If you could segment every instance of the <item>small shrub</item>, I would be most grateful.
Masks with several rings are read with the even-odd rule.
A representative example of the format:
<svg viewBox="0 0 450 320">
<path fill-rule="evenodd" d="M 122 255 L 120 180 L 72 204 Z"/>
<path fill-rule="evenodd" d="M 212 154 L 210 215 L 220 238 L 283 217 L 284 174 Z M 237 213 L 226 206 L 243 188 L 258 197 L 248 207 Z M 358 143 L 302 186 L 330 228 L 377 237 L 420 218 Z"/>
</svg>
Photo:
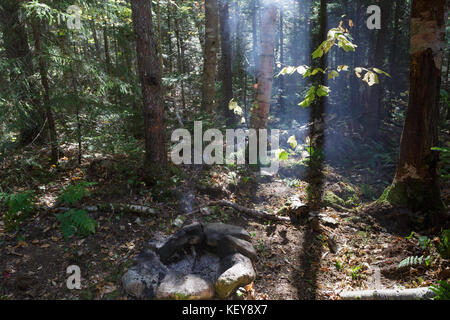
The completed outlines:
<svg viewBox="0 0 450 320">
<path fill-rule="evenodd" d="M 19 229 L 18 228 L 29 215 L 33 209 L 33 192 L 29 191 L 26 192 L 8 195 L 3 195 L 3 199 L 7 202 L 8 206 L 8 210 L 4 216 L 4 220 L 7 232 Z"/>
<path fill-rule="evenodd" d="M 440 240 L 440 243 L 438 247 L 438 251 L 441 256 L 445 259 L 450 259 L 450 229 L 445 229 L 447 230 L 443 230 Z"/>
<path fill-rule="evenodd" d="M 66 204 L 73 205 L 77 203 L 85 197 L 90 195 L 89 187 L 94 185 L 97 183 L 91 182 L 82 181 L 71 185 L 70 185 L 63 190 L 62 193 L 58 199 L 61 202 Z"/>
<path fill-rule="evenodd" d="M 362 274 L 361 273 L 361 269 L 362 267 L 358 265 L 359 266 L 352 267 L 351 270 L 351 276 L 352 280 L 358 280 L 360 279 Z"/>
<path fill-rule="evenodd" d="M 59 227 L 65 238 L 67 239 L 77 234 L 85 237 L 96 232 L 97 224 L 95 220 L 90 217 L 85 210 L 80 210 L 72 209 L 64 213 L 56 215 L 57 220 L 61 223 Z"/>
<path fill-rule="evenodd" d="M 409 257 L 408 257 L 403 260 L 398 264 L 397 269 L 403 268 L 404 267 L 408 267 L 417 266 L 425 264 L 425 266 L 429 266 L 431 262 L 431 256 L 426 256 L 428 257 L 422 256 L 411 256 Z"/>
<path fill-rule="evenodd" d="M 439 280 L 438 285 L 431 285 L 431 290 L 437 295 L 432 299 L 437 300 L 450 300 L 450 284 L 445 281 L 440 281 Z"/>
</svg>

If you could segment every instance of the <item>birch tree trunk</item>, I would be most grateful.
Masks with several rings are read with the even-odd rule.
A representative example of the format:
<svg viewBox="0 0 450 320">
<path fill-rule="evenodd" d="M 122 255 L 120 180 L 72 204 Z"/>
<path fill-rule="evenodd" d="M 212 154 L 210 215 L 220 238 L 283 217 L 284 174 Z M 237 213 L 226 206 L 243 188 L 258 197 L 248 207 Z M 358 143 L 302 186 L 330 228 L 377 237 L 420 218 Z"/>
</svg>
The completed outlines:
<svg viewBox="0 0 450 320">
<path fill-rule="evenodd" d="M 274 55 L 275 36 L 277 9 L 274 3 L 266 4 L 263 13 L 261 28 L 261 33 L 262 37 L 261 44 L 261 51 L 259 61 L 258 83 L 256 100 L 255 104 L 252 108 L 251 123 L 251 127 L 255 129 L 263 129 L 267 128 L 268 117 L 270 109 L 270 102 L 272 91 L 273 77 Z"/>
</svg>

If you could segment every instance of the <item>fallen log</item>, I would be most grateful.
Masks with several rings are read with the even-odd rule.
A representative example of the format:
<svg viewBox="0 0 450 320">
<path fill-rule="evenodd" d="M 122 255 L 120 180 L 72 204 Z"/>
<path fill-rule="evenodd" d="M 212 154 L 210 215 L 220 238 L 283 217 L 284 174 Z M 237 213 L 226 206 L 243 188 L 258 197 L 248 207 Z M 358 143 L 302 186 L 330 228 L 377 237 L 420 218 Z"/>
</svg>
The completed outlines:
<svg viewBox="0 0 450 320">
<path fill-rule="evenodd" d="M 404 290 L 396 289 L 367 290 L 357 291 L 345 291 L 340 294 L 341 299 L 346 300 L 431 300 L 436 294 L 428 287 L 421 287 L 423 288 L 403 289 Z"/>
<path fill-rule="evenodd" d="M 125 212 L 143 214 L 150 214 L 155 215 L 158 211 L 155 209 L 150 207 L 138 205 L 127 204 L 105 203 L 101 203 L 103 204 L 82 207 L 81 209 L 90 212 L 104 211 L 121 212 Z M 43 210 L 56 210 L 66 212 L 72 209 L 68 207 L 44 207 Z"/>
<path fill-rule="evenodd" d="M 221 206 L 230 207 L 236 210 L 257 218 L 260 219 L 265 219 L 269 220 L 286 222 L 290 222 L 292 220 L 288 217 L 275 215 L 276 214 L 271 214 L 264 211 L 252 209 L 245 207 L 229 201 L 225 200 L 221 200 L 219 201 L 215 201 L 209 204 L 210 205 L 217 205 Z"/>
</svg>

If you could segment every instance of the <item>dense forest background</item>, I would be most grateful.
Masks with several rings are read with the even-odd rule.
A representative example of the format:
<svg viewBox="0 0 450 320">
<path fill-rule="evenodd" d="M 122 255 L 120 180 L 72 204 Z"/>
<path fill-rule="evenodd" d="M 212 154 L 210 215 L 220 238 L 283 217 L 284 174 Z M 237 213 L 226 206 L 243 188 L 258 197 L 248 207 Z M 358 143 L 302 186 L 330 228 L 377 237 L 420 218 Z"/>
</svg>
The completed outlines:
<svg viewBox="0 0 450 320">
<path fill-rule="evenodd" d="M 242 207 L 211 205 L 210 200 L 230 200 L 243 206 L 288 218 L 297 227 L 282 226 L 292 255 L 305 254 L 311 246 L 334 247 L 332 243 L 356 233 L 373 259 L 376 248 L 365 242 L 371 232 L 376 232 L 375 244 L 395 243 L 395 248 L 380 247 L 386 257 L 433 256 L 430 266 L 399 276 L 386 272 L 386 288 L 399 281 L 410 288 L 449 279 L 449 259 L 436 253 L 449 248 L 448 222 L 450 153 L 449 69 L 450 63 L 448 4 L 445 0 L 422 1 L 310 0 L 259 1 L 255 0 L 155 0 L 37 1 L 3 0 L 0 4 L 0 190 L 3 220 L 0 225 L 0 272 L 0 298 L 55 298 L 68 293 L 57 282 L 66 275 L 58 269 L 67 261 L 74 261 L 88 269 L 85 279 L 100 278 L 81 293 L 81 298 L 116 298 L 122 295 L 119 279 L 131 258 L 157 230 L 170 234 L 197 214 L 202 219 L 243 224 L 255 232 L 254 244 L 263 258 L 256 267 L 264 274 L 256 279 L 255 298 L 335 298 L 317 281 L 367 289 L 371 276 L 358 252 L 353 260 L 354 249 L 324 257 L 322 248 L 307 261 L 324 260 L 328 265 L 273 261 L 270 251 L 280 252 L 269 238 L 273 222 L 261 221 L 255 225 L 241 219 Z M 195 121 L 203 121 L 203 128 L 267 128 L 280 130 L 280 172 L 274 177 L 260 177 L 254 166 L 229 164 L 224 166 L 177 166 L 170 162 L 171 133 L 180 127 L 193 131 Z M 33 285 L 33 271 L 44 263 L 38 257 L 49 246 L 55 251 L 45 254 L 52 270 L 45 285 Z M 299 272 L 287 278 L 283 291 L 269 288 L 279 280 L 272 269 L 280 263 Z M 381 8 L 381 29 L 368 29 L 368 7 L 375 4 Z M 298 207 L 318 213 L 305 223 Z M 325 213 L 334 221 L 315 225 L 316 218 Z M 203 206 L 213 208 L 214 214 L 206 216 L 196 209 Z M 101 266 L 88 261 L 92 252 L 98 252 Z M 425 237 L 435 244 L 422 248 L 419 237 Z M 61 288 L 50 295 L 47 286 Z M 338 220 L 343 231 L 334 228 Z"/>
</svg>

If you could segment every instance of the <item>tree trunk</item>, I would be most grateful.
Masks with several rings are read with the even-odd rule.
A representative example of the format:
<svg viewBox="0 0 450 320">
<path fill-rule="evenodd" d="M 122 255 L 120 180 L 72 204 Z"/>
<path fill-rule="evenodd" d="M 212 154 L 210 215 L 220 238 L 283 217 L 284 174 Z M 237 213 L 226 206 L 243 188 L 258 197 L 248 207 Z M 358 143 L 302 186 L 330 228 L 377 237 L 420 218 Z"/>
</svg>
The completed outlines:
<svg viewBox="0 0 450 320">
<path fill-rule="evenodd" d="M 174 15 L 175 27 L 175 32 L 177 44 L 177 66 L 179 75 L 183 78 L 180 80 L 181 94 L 182 103 L 183 111 L 186 107 L 185 88 L 183 76 L 186 71 L 185 67 L 184 48 L 183 40 L 180 31 L 180 21 L 177 16 L 177 12 L 176 11 Z"/>
<path fill-rule="evenodd" d="M 360 123 L 359 118 L 361 114 L 360 110 L 361 108 L 360 84 L 360 80 L 355 77 L 351 77 L 350 83 L 351 93 L 351 111 L 352 117 L 352 127 L 354 131 L 360 131 Z M 357 0 L 356 5 L 354 19 L 354 30 L 353 30 L 354 43 L 360 46 L 360 41 L 361 19 L 361 0 Z M 353 69 L 356 67 L 361 67 L 361 64 L 363 52 L 357 50 L 353 54 Z"/>
<path fill-rule="evenodd" d="M 258 85 L 257 90 L 257 96 L 255 104 L 252 108 L 251 123 L 251 127 L 257 129 L 263 129 L 267 128 L 268 117 L 270 110 L 270 103 L 272 91 L 274 59 L 274 52 L 277 9 L 274 4 L 266 4 L 263 13 L 261 24 L 261 34 L 263 35 L 261 43 L 261 52 L 259 60 Z"/>
<path fill-rule="evenodd" d="M 162 98 L 161 67 L 159 63 L 157 48 L 157 44 L 154 38 L 152 19 L 151 5 L 150 1 L 144 0 L 133 0 L 131 3 L 133 22 L 136 38 L 138 65 L 143 101 L 143 109 L 145 128 L 145 164 L 148 175 L 159 176 L 161 172 L 161 168 L 165 167 L 167 163 L 167 157 L 165 135 L 165 127 L 163 103 Z"/>
<path fill-rule="evenodd" d="M 101 60 L 101 50 L 97 32 L 95 24 L 95 20 L 92 20 L 90 23 L 92 33 L 95 47 L 97 57 L 100 62 Z"/>
<path fill-rule="evenodd" d="M 284 28 L 283 24 L 284 22 L 283 15 L 283 11 L 284 10 L 280 9 L 280 13 L 279 32 L 279 46 L 280 62 L 283 66 L 284 64 Z M 285 110 L 284 105 L 284 94 L 285 90 L 284 77 L 279 77 L 279 98 L 278 100 L 279 110 L 282 114 Z"/>
<path fill-rule="evenodd" d="M 16 91 L 18 100 L 27 101 L 35 107 L 31 111 L 31 115 L 26 115 L 25 125 L 20 130 L 20 140 L 21 144 L 28 144 L 37 136 L 45 120 L 45 116 L 41 110 L 38 91 L 33 81 L 28 80 L 34 73 L 32 56 L 28 42 L 27 34 L 24 23 L 19 20 L 20 1 L 11 0 L 7 0 L 2 3 L 0 10 L 0 24 L 3 37 L 3 45 L 5 49 L 5 54 L 7 59 L 17 62 L 9 68 L 9 79 L 18 85 Z M 20 65 L 21 72 L 17 72 L 15 65 Z M 8 84 L 5 83 L 3 88 L 7 88 Z"/>
<path fill-rule="evenodd" d="M 161 21 L 161 17 L 160 0 L 156 0 L 156 12 L 157 22 L 158 36 L 157 40 L 158 56 L 159 61 L 161 68 L 161 73 L 163 70 L 164 66 L 163 62 L 162 49 L 162 32 Z"/>
<path fill-rule="evenodd" d="M 229 0 L 221 0 L 220 17 L 221 48 L 222 54 L 221 60 L 222 66 L 222 74 L 224 99 L 223 104 L 225 108 L 225 113 L 227 117 L 227 121 L 229 124 L 233 122 L 234 118 L 234 114 L 230 111 L 228 107 L 229 103 L 233 98 L 232 75 L 232 50 L 230 36 L 229 11 Z"/>
<path fill-rule="evenodd" d="M 41 37 L 40 22 L 35 20 L 32 24 L 33 34 L 34 38 L 35 52 L 38 58 L 39 68 L 42 86 L 43 86 L 44 92 L 43 102 L 46 115 L 50 141 L 51 147 L 51 164 L 57 164 L 58 160 L 58 153 L 57 136 L 55 124 L 53 115 L 50 104 L 50 91 L 48 78 L 48 74 L 46 62 L 43 56 L 41 44 Z"/>
<path fill-rule="evenodd" d="M 218 46 L 218 11 L 217 0 L 205 1 L 205 37 L 204 60 L 203 78 L 202 97 L 202 110 L 206 111 L 211 114 L 214 109 L 215 83 L 216 77 L 216 70 Z"/>
<path fill-rule="evenodd" d="M 365 136 L 374 140 L 378 140 L 380 131 L 379 130 L 383 116 L 382 94 L 383 85 L 381 83 L 368 88 L 368 99 L 367 112 L 365 118 Z M 383 63 L 386 54 L 384 49 L 385 47 L 386 37 L 387 33 L 385 29 L 382 29 L 377 31 L 377 36 L 375 52 L 373 59 L 369 58 L 369 66 L 385 70 Z M 387 28 L 390 17 L 390 12 L 389 7 L 392 3 L 387 0 L 382 0 L 381 9 L 382 14 L 381 19 L 381 24 L 383 28 Z"/>
<path fill-rule="evenodd" d="M 105 59 L 107 71 L 110 72 L 111 62 L 110 52 L 109 47 L 108 33 L 107 32 L 106 21 L 105 24 L 103 28 L 103 37 L 104 43 Z"/>
<path fill-rule="evenodd" d="M 257 38 L 257 15 L 256 0 L 252 0 L 251 6 L 252 10 L 251 16 L 252 18 L 252 38 L 253 50 L 252 52 L 254 73 L 253 75 L 254 77 L 257 73 L 258 67 L 258 50 L 259 44 Z"/>
<path fill-rule="evenodd" d="M 438 146 L 438 129 L 439 109 L 438 105 L 440 88 L 443 54 L 445 46 L 445 31 L 446 11 L 445 0 L 413 0 L 411 16 L 411 60 L 410 83 L 410 97 L 400 144 L 400 151 L 396 174 L 392 186 L 388 188 L 382 196 L 392 204 L 406 206 L 415 211 L 430 211 L 443 208 L 440 196 L 438 168 L 439 155 L 430 148 Z"/>
</svg>

